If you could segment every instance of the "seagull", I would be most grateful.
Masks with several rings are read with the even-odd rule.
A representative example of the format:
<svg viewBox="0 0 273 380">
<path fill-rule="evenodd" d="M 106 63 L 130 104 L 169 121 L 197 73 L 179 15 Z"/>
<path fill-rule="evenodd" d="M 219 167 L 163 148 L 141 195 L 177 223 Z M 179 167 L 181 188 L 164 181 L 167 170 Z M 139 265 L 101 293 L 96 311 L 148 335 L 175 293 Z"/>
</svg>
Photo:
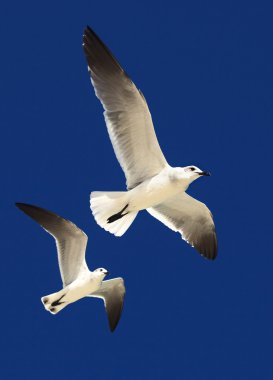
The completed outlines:
<svg viewBox="0 0 273 380">
<path fill-rule="evenodd" d="M 162 152 L 157 139 L 148 106 L 143 94 L 135 85 L 106 46 L 91 28 L 87 25 L 83 37 L 83 48 L 88 64 L 88 69 L 95 92 L 104 109 L 104 116 L 110 138 L 117 158 L 125 174 L 126 179 L 127 191 L 123 192 L 110 192 L 96 191 L 91 193 L 90 198 L 91 210 L 97 223 L 107 231 L 117 236 L 122 236 L 130 226 L 139 211 L 145 209 L 153 216 L 172 230 L 180 233 L 182 238 L 198 251 L 204 258 L 215 259 L 217 255 L 217 242 L 215 228 L 212 215 L 206 205 L 187 194 L 186 191 L 191 183 L 202 176 L 209 176 L 210 172 L 204 171 L 193 165 L 184 167 L 171 167 L 167 162 Z"/>
<path fill-rule="evenodd" d="M 114 331 L 119 321 L 122 311 L 125 292 L 124 282 L 122 278 L 116 278 L 106 281 L 104 279 L 108 272 L 105 268 L 99 268 L 93 271 L 89 270 L 85 260 L 85 254 L 88 238 L 86 234 L 74 224 L 70 221 L 42 208 L 36 206 L 23 203 L 16 203 L 17 207 L 37 222 L 50 234 L 54 237 L 57 248 L 59 267 L 64 289 L 46 296 L 42 297 L 41 300 L 46 310 L 52 314 L 56 314 L 70 304 L 84 297 L 94 297 L 103 299 L 108 317 L 109 326 L 111 331 Z"/>
</svg>

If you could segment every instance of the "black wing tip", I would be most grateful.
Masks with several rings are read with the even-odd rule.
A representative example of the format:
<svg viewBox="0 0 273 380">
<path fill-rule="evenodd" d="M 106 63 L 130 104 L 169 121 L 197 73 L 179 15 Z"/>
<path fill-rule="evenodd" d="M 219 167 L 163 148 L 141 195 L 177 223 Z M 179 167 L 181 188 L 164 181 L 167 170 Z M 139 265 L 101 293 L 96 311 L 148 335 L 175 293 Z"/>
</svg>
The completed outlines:
<svg viewBox="0 0 273 380">
<path fill-rule="evenodd" d="M 15 202 L 15 206 L 21 210 L 24 211 L 30 209 L 42 211 L 49 212 L 49 211 L 38 206 L 31 204 L 24 203 L 20 202 Z"/>
<path fill-rule="evenodd" d="M 207 259 L 213 261 L 217 258 L 218 254 L 218 247 L 216 237 L 215 237 L 213 241 L 213 245 L 200 250 L 198 251 Z"/>
<path fill-rule="evenodd" d="M 84 30 L 83 36 L 82 39 L 82 44 L 86 57 L 88 58 L 92 51 L 89 49 L 91 49 L 91 45 L 96 44 L 96 43 L 105 47 L 104 44 L 98 36 L 91 27 L 87 25 Z"/>
<path fill-rule="evenodd" d="M 18 207 L 24 206 L 28 206 L 28 204 L 21 202 L 15 202 L 15 206 Z"/>
<path fill-rule="evenodd" d="M 33 208 L 37 209 L 38 207 L 34 205 L 29 204 L 20 202 L 15 202 L 15 206 L 21 210 L 23 211 L 30 208 Z"/>
<path fill-rule="evenodd" d="M 214 261 L 217 257 L 217 251 L 213 252 L 212 251 L 209 255 L 205 256 L 205 258 L 211 261 Z"/>
<path fill-rule="evenodd" d="M 90 35 L 93 35 L 94 33 L 92 29 L 87 25 L 84 30 L 82 38 L 83 45 L 84 51 L 86 48 L 87 43 L 88 45 Z"/>
<path fill-rule="evenodd" d="M 115 330 L 118 324 L 118 322 L 117 322 L 113 325 L 109 324 L 110 331 L 112 334 Z"/>
<path fill-rule="evenodd" d="M 114 321 L 109 320 L 109 326 L 111 333 L 113 333 L 117 327 L 119 323 L 121 316 L 123 307 L 122 306 L 118 316 L 117 317 Z"/>
<path fill-rule="evenodd" d="M 88 25 L 87 25 L 84 30 L 83 35 L 83 43 L 88 42 L 88 37 L 93 37 L 101 42 L 100 38 L 98 36 L 92 28 Z"/>
<path fill-rule="evenodd" d="M 108 316 L 108 320 L 109 326 L 111 333 L 113 333 L 118 325 L 121 318 L 122 313 L 124 304 L 124 299 L 123 299 L 118 312 L 116 315 L 117 316 L 113 319 L 112 320 L 109 314 Z"/>
<path fill-rule="evenodd" d="M 94 32 L 90 26 L 88 25 L 87 24 L 84 30 L 84 34 L 87 32 L 94 33 Z"/>
<path fill-rule="evenodd" d="M 124 306 L 124 301 L 126 290 L 125 292 L 124 282 L 123 278 L 119 278 L 122 280 L 122 285 L 124 289 L 124 293 L 123 293 L 121 302 L 119 308 L 118 312 L 116 313 L 114 318 L 111 318 L 110 313 L 109 314 L 107 310 L 108 319 L 108 322 L 111 333 L 113 333 L 118 325 L 122 315 Z"/>
<path fill-rule="evenodd" d="M 95 32 L 88 24 L 84 30 L 82 47 L 87 60 L 87 62 L 91 72 L 94 67 L 100 67 L 101 70 L 113 70 L 116 72 L 120 72 L 126 76 L 131 82 L 131 80 L 122 67 L 111 51 L 107 46 Z"/>
<path fill-rule="evenodd" d="M 203 257 L 208 260 L 213 261 L 215 260 L 218 254 L 218 245 L 217 240 L 215 232 L 211 237 L 211 235 L 202 240 L 199 243 L 191 245 L 201 254 L 202 258 Z"/>
<path fill-rule="evenodd" d="M 31 204 L 16 202 L 15 205 L 23 212 L 32 218 L 37 221 L 37 217 L 38 215 L 42 216 L 41 215 L 45 216 L 45 215 L 57 218 L 63 219 L 66 220 L 53 212 L 41 207 Z"/>
</svg>

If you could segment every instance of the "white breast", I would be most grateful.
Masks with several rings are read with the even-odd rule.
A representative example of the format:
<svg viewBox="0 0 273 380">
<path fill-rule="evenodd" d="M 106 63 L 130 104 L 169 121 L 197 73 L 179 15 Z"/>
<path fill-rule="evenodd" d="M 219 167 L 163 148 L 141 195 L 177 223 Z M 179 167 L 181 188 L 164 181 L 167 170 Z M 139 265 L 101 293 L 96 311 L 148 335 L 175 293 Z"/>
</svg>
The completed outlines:
<svg viewBox="0 0 273 380">
<path fill-rule="evenodd" d="M 129 211 L 136 211 L 152 207 L 162 202 L 168 198 L 182 191 L 186 185 L 182 181 L 176 180 L 173 174 L 173 168 L 164 169 L 164 170 L 154 177 L 150 179 L 145 181 L 141 184 L 128 192 L 129 198 Z"/>
<path fill-rule="evenodd" d="M 67 290 L 64 300 L 70 303 L 78 300 L 94 292 L 100 288 L 101 284 L 101 277 L 94 276 L 92 273 L 89 273 L 83 277 L 81 277 L 77 279 L 66 287 L 65 290 Z"/>
</svg>

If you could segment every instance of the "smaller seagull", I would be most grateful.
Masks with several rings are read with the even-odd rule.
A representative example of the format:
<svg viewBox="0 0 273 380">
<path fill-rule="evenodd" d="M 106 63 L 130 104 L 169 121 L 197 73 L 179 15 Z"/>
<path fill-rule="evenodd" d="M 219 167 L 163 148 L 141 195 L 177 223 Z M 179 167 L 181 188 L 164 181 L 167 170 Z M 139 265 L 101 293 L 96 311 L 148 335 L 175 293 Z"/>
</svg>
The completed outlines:
<svg viewBox="0 0 273 380">
<path fill-rule="evenodd" d="M 108 317 L 110 330 L 113 332 L 118 324 L 122 311 L 125 292 L 124 282 L 122 278 L 115 278 L 107 281 L 103 281 L 108 272 L 105 268 L 99 268 L 93 271 L 89 270 L 85 260 L 85 255 L 88 237 L 84 232 L 71 222 L 51 212 L 37 206 L 21 203 L 16 203 L 17 207 L 37 222 L 50 234 L 54 237 L 57 247 L 59 267 L 63 285 L 63 289 L 58 292 L 42 297 L 41 300 L 45 308 L 52 314 L 56 314 L 66 306 L 84 297 L 94 297 L 103 299 Z"/>
</svg>

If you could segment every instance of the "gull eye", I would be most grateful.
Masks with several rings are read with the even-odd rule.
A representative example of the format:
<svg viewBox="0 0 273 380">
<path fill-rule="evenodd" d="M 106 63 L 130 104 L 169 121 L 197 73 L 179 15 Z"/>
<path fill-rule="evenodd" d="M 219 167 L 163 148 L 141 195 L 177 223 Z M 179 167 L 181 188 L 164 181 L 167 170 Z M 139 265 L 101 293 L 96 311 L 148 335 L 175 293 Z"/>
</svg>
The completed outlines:
<svg viewBox="0 0 273 380">
<path fill-rule="evenodd" d="M 193 171 L 196 169 L 193 167 L 191 167 L 190 170 Z"/>
</svg>

